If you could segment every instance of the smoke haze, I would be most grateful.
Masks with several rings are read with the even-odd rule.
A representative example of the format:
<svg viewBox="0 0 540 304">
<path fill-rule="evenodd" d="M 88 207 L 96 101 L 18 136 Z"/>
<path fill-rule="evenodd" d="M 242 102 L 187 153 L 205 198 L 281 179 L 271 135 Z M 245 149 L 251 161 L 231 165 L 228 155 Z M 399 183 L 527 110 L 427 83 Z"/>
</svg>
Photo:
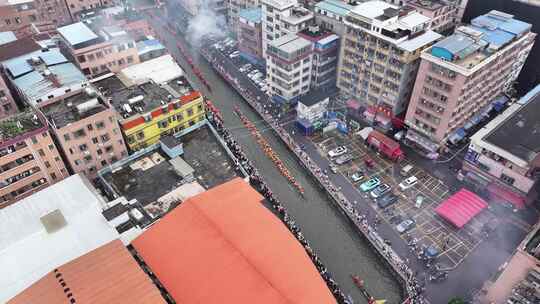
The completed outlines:
<svg viewBox="0 0 540 304">
<path fill-rule="evenodd" d="M 188 26 L 187 35 L 190 42 L 194 45 L 199 45 L 201 37 L 208 35 L 213 35 L 217 37 L 223 37 L 227 34 L 226 31 L 226 22 L 224 16 L 217 14 L 212 7 L 215 0 L 202 0 L 202 2 L 197 15 L 190 20 Z"/>
</svg>

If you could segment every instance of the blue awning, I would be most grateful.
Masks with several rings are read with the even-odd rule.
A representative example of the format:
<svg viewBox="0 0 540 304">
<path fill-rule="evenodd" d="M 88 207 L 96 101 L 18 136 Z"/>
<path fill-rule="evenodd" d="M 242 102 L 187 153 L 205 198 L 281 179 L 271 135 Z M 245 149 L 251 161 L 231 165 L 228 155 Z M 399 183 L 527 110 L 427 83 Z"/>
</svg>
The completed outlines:
<svg viewBox="0 0 540 304">
<path fill-rule="evenodd" d="M 466 133 L 465 129 L 461 128 L 458 128 L 448 139 L 449 141 L 454 144 L 458 142 L 463 139 L 466 135 Z"/>
<path fill-rule="evenodd" d="M 509 98 L 505 96 L 499 96 L 492 102 L 493 108 L 496 110 L 494 111 L 501 112 L 504 108 L 504 107 L 509 100 Z"/>
</svg>

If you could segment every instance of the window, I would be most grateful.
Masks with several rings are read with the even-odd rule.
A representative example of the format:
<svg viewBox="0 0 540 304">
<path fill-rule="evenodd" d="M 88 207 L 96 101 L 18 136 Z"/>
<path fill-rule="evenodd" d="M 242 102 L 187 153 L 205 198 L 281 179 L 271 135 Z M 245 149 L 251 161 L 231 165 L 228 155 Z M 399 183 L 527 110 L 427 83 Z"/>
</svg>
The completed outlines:
<svg viewBox="0 0 540 304">
<path fill-rule="evenodd" d="M 92 140 L 93 143 L 96 144 L 98 143 L 98 138 L 97 137 L 93 137 Z"/>
<path fill-rule="evenodd" d="M 94 61 L 95 59 L 95 58 L 94 54 L 89 54 L 86 56 L 89 61 Z"/>
<path fill-rule="evenodd" d="M 88 130 L 91 131 L 93 130 L 93 128 L 92 124 L 88 124 L 87 127 Z"/>
<path fill-rule="evenodd" d="M 30 22 L 35 22 L 37 18 L 36 17 L 35 15 L 29 15 L 29 18 Z"/>
<path fill-rule="evenodd" d="M 103 57 L 103 53 L 101 52 L 96 52 L 96 57 L 98 58 L 102 58 Z"/>
<path fill-rule="evenodd" d="M 124 65 L 125 64 L 125 60 L 124 59 L 120 59 L 119 61 L 118 59 L 118 65 Z"/>
<path fill-rule="evenodd" d="M 187 114 L 190 118 L 193 114 L 193 110 L 194 109 L 190 108 L 188 109 L 187 110 Z"/>
<path fill-rule="evenodd" d="M 105 127 L 105 123 L 102 121 L 96 123 L 96 128 L 99 129 L 103 129 Z"/>
<path fill-rule="evenodd" d="M 82 63 L 86 62 L 86 59 L 84 55 L 81 55 L 77 57 L 77 61 L 80 63 Z"/>
<path fill-rule="evenodd" d="M 31 139 L 33 144 L 37 144 L 38 143 L 36 138 L 34 135 Z"/>
<path fill-rule="evenodd" d="M 80 152 L 81 151 L 86 151 L 88 150 L 88 146 L 86 144 L 83 144 L 79 145 Z"/>
<path fill-rule="evenodd" d="M 9 19 L 5 19 L 5 21 L 6 25 L 10 25 L 11 24 L 11 20 Z"/>
<path fill-rule="evenodd" d="M 106 166 L 107 165 L 107 161 L 106 160 L 102 160 L 101 163 L 102 166 Z"/>
<path fill-rule="evenodd" d="M 46 167 L 46 168 L 50 168 L 51 166 L 49 162 L 47 161 L 44 162 L 44 163 Z"/>
<path fill-rule="evenodd" d="M 158 122 L 158 127 L 161 128 L 167 128 L 168 124 L 168 121 L 166 120 L 162 120 Z"/>
<path fill-rule="evenodd" d="M 106 142 L 110 140 L 110 138 L 109 134 L 106 133 L 106 134 L 101 135 L 101 138 L 102 142 Z"/>
<path fill-rule="evenodd" d="M 71 154 L 75 153 L 74 152 L 72 148 L 69 148 L 70 155 Z"/>
<path fill-rule="evenodd" d="M 513 185 L 515 181 L 515 179 L 511 177 L 504 174 L 501 174 L 501 175 L 500 179 L 505 183 L 509 185 Z"/>
<path fill-rule="evenodd" d="M 54 180 L 58 179 L 57 178 L 56 174 L 53 172 L 51 174 L 51 178 Z"/>
<path fill-rule="evenodd" d="M 201 104 L 197 106 L 198 112 L 202 112 L 203 110 L 203 105 Z"/>
<path fill-rule="evenodd" d="M 48 145 L 49 150 L 52 150 L 50 151 L 54 150 L 54 145 L 50 144 L 51 145 Z"/>
<path fill-rule="evenodd" d="M 181 114 L 177 114 L 176 117 L 178 121 L 181 121 L 183 119 L 183 115 Z"/>
<path fill-rule="evenodd" d="M 65 141 L 69 141 L 70 139 L 70 135 L 68 134 L 64 134 L 64 139 Z"/>
<path fill-rule="evenodd" d="M 130 144 L 134 143 L 135 139 L 134 136 L 129 136 L 127 137 L 128 143 L 129 144 Z"/>
<path fill-rule="evenodd" d="M 75 139 L 86 136 L 86 134 L 84 130 L 85 129 L 80 129 L 74 132 L 73 133 L 74 138 L 77 138 Z"/>
<path fill-rule="evenodd" d="M 92 161 L 92 157 L 91 155 L 87 155 L 83 158 L 86 164 L 90 163 Z"/>
<path fill-rule="evenodd" d="M 133 61 L 133 56 L 128 56 L 127 58 L 127 62 L 128 64 L 133 63 L 134 59 Z"/>
<path fill-rule="evenodd" d="M 19 23 L 20 25 L 21 21 L 20 17 L 15 17 L 15 21 L 18 25 Z"/>
<path fill-rule="evenodd" d="M 54 161 L 60 162 L 61 161 L 60 157 L 56 156 L 58 157 L 53 158 L 56 160 Z"/>
<path fill-rule="evenodd" d="M 77 167 L 78 166 L 81 164 L 81 161 L 77 159 L 75 161 L 74 159 L 74 163 Z"/>
<path fill-rule="evenodd" d="M 137 133 L 136 136 L 138 140 L 141 140 L 145 138 L 144 132 L 140 131 L 142 132 Z"/>
<path fill-rule="evenodd" d="M 113 151 L 113 146 L 107 146 L 105 149 L 106 152 L 109 153 Z"/>
</svg>

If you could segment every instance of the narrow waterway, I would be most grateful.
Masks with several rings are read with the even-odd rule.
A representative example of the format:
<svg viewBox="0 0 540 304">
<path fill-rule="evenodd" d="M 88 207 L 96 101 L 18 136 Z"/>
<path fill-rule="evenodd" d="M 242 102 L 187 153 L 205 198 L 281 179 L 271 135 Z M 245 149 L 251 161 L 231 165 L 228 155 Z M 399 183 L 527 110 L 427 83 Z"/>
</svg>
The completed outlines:
<svg viewBox="0 0 540 304">
<path fill-rule="evenodd" d="M 260 171 L 269 185 L 302 229 L 304 234 L 343 290 L 346 294 L 350 294 L 354 299 L 356 303 L 367 303 L 352 282 L 350 275 L 357 274 L 363 278 L 370 293 L 381 299 L 387 299 L 389 303 L 400 303 L 400 287 L 391 274 L 344 216 L 331 204 L 326 196 L 296 161 L 294 157 L 254 111 L 249 106 L 212 68 L 205 60 L 192 50 L 192 57 L 206 79 L 211 84 L 212 92 L 208 92 L 193 74 L 188 65 L 181 56 L 175 46 L 177 41 L 183 43 L 161 29 L 159 33 L 169 49 L 186 71 L 187 76 L 196 87 L 205 93 L 222 112 L 226 127 L 230 129 L 248 156 Z M 233 111 L 235 104 L 252 121 L 256 123 L 260 130 L 272 147 L 286 164 L 288 168 L 305 189 L 305 198 L 301 197 L 279 172 L 273 164 L 264 154 L 249 132 L 244 127 Z"/>
</svg>

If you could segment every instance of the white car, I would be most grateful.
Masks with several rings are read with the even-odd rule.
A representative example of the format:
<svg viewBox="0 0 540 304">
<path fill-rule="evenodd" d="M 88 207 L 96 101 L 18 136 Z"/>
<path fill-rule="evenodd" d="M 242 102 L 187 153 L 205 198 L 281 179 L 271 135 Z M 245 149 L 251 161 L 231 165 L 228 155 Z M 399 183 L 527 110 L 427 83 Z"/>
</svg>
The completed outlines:
<svg viewBox="0 0 540 304">
<path fill-rule="evenodd" d="M 230 58 L 234 58 L 240 56 L 240 52 L 239 51 L 235 51 L 229 55 Z"/>
<path fill-rule="evenodd" d="M 345 146 L 339 146 L 334 149 L 329 151 L 328 154 L 329 157 L 333 158 L 344 154 L 347 153 L 348 150 L 347 149 Z"/>
<path fill-rule="evenodd" d="M 406 190 L 410 188 L 415 185 L 418 181 L 418 178 L 414 176 L 410 176 L 410 177 L 406 179 L 402 182 L 399 185 L 400 189 L 402 190 Z"/>
</svg>

